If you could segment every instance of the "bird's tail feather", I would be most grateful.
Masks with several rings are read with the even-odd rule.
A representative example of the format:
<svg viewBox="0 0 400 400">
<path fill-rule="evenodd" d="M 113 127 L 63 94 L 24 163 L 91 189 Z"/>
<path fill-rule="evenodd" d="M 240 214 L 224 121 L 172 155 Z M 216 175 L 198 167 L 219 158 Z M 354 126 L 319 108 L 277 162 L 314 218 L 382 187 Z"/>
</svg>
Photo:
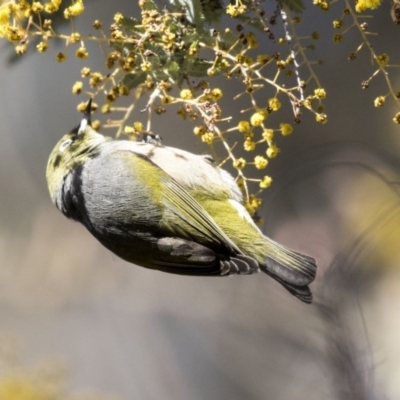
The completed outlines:
<svg viewBox="0 0 400 400">
<path fill-rule="evenodd" d="M 304 302 L 308 304 L 312 304 L 313 297 L 310 289 L 308 285 L 301 286 L 292 284 L 286 282 L 276 275 L 275 275 L 271 273 L 266 269 L 262 269 L 265 273 L 269 275 L 278 282 L 287 290 L 293 295 L 297 298 Z"/>
<path fill-rule="evenodd" d="M 311 257 L 299 253 L 291 250 L 275 242 L 268 238 L 267 237 L 268 245 L 267 257 L 262 269 L 266 273 L 283 285 L 288 291 L 306 303 L 311 303 L 312 299 L 312 295 L 308 285 L 315 279 L 317 266 L 315 260 Z"/>
</svg>

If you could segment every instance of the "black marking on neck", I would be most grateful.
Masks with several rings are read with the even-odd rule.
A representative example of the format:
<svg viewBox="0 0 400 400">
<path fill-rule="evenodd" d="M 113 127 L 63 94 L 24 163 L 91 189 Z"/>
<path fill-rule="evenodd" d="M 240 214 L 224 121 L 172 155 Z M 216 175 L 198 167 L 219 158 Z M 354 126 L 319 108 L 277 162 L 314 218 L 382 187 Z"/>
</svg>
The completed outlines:
<svg viewBox="0 0 400 400">
<path fill-rule="evenodd" d="M 79 131 L 80 125 L 79 123 L 79 125 L 73 128 L 70 133 L 74 135 L 75 136 L 77 136 Z"/>
<path fill-rule="evenodd" d="M 73 169 L 64 179 L 62 190 L 62 195 L 63 209 L 62 211 L 67 217 L 82 223 L 90 230 L 91 224 L 88 214 L 82 189 L 82 178 L 83 164 Z"/>
</svg>

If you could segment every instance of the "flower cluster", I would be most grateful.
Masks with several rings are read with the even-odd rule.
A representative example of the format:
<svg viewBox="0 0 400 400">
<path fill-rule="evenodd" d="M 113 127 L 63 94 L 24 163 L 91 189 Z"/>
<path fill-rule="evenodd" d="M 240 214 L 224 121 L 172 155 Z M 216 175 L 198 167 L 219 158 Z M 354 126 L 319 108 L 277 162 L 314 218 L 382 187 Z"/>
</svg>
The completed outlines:
<svg viewBox="0 0 400 400">
<path fill-rule="evenodd" d="M 4 37 L 14 44 L 17 54 L 25 54 L 33 36 L 41 38 L 35 45 L 37 53 L 45 53 L 51 49 L 51 40 L 57 38 L 64 41 L 65 47 L 54 55 L 56 62 L 64 63 L 72 56 L 84 61 L 90 56 L 85 42 L 97 41 L 104 52 L 103 42 L 109 44 L 103 66 L 93 70 L 87 67 L 81 68 L 81 79 L 72 84 L 72 94 L 92 97 L 100 103 L 98 107 L 102 114 L 109 114 L 105 127 L 116 127 L 116 136 L 124 134 L 134 141 L 141 132 L 150 132 L 152 117 L 175 107 L 180 118 L 195 123 L 193 133 L 209 146 L 222 142 L 249 199 L 248 183 L 256 182 L 259 189 L 270 187 L 272 179 L 268 176 L 252 178 L 248 175 L 267 168 L 270 160 L 278 156 L 280 151 L 274 133 L 289 136 L 293 130 L 291 121 L 269 122 L 272 114 L 278 114 L 285 104 L 294 109 L 294 123 L 300 122 L 303 109 L 314 113 L 318 122 L 326 123 L 326 116 L 319 110 L 326 93 L 315 80 L 313 71 L 300 71 L 305 75 L 303 80 L 299 79 L 293 49 L 284 37 L 278 40 L 279 51 L 266 54 L 256 52 L 260 41 L 268 40 L 272 47 L 276 46 L 273 27 L 281 16 L 276 13 L 267 18 L 261 4 L 240 0 L 220 7 L 227 17 L 239 18 L 235 29 L 226 28 L 223 32 L 204 28 L 212 18 L 202 3 L 204 16 L 191 15 L 180 6 L 159 7 L 153 0 L 139 0 L 141 14 L 139 20 L 117 12 L 107 30 L 101 20 L 93 21 L 92 32 L 77 32 L 71 20 L 71 34 L 57 34 L 54 16 L 58 14 L 69 21 L 84 12 L 84 0 L 73 0 L 67 3 L 61 0 L 40 1 L 10 0 L 0 3 L 0 37 Z M 246 96 L 250 106 L 241 121 L 235 121 L 235 117 L 223 114 L 220 104 L 223 99 L 223 90 L 213 85 L 213 77 L 222 76 L 237 86 L 238 97 Z M 148 123 L 129 122 L 135 103 L 127 107 L 116 106 L 117 99 L 131 95 L 147 98 Z M 236 132 L 246 152 L 255 154 L 246 158 L 237 156 L 226 140 Z M 255 93 L 261 90 L 270 94 L 262 105 L 256 98 Z M 314 82 L 316 91 L 305 97 L 306 84 L 313 90 L 308 74 Z M 318 33 L 313 32 L 308 39 L 318 39 Z M 113 117 L 119 110 L 124 113 L 122 118 Z M 300 23 L 300 18 L 294 18 L 291 24 Z M 82 110 L 85 104 L 82 100 L 77 109 Z M 99 128 L 100 122 L 95 120 L 94 125 Z M 297 42 L 297 51 L 303 47 Z M 253 201 L 252 208 L 258 208 Z M 263 28 L 261 32 L 255 26 Z"/>
<path fill-rule="evenodd" d="M 375 51 L 376 46 L 370 42 L 370 37 L 377 35 L 375 32 L 370 32 L 363 12 L 378 9 L 381 4 L 381 0 L 356 0 L 355 5 L 351 4 L 349 0 L 345 0 L 346 6 L 339 17 L 333 20 L 333 27 L 340 32 L 334 33 L 333 40 L 336 43 L 340 43 L 344 40 L 345 36 L 355 31 L 359 32 L 361 38 L 361 42 L 355 50 L 348 55 L 348 60 L 353 61 L 357 59 L 359 53 L 363 48 L 369 51 L 371 58 L 374 62 L 375 69 L 372 73 L 369 78 L 362 81 L 361 85 L 363 89 L 367 89 L 370 85 L 371 81 L 380 75 L 384 76 L 386 84 L 389 92 L 374 99 L 374 106 L 379 108 L 384 106 L 389 95 L 396 103 L 398 108 L 400 108 L 400 93 L 394 89 L 392 73 L 389 73 L 388 67 L 399 67 L 399 63 L 397 60 L 397 65 L 389 65 L 390 59 L 389 54 L 383 53 L 380 54 Z M 395 11 L 395 2 L 392 8 L 392 16 L 394 23 L 399 24 L 398 17 Z M 316 117 L 318 122 L 323 123 L 327 122 L 326 116 L 321 115 Z M 319 5 L 324 1 L 322 0 L 314 0 L 314 4 Z M 396 115 L 392 120 L 397 123 Z M 318 95 L 316 91 L 314 95 Z"/>
<path fill-rule="evenodd" d="M 257 190 L 268 188 L 273 180 L 264 173 L 272 159 L 278 157 L 285 137 L 293 133 L 295 124 L 301 122 L 304 113 L 311 113 L 319 124 L 325 124 L 329 121 L 323 105 L 327 94 L 315 70 L 315 62 L 308 57 L 316 45 L 321 33 L 310 29 L 308 36 L 298 35 L 295 27 L 302 22 L 300 15 L 292 16 L 282 8 L 269 12 L 264 3 L 247 0 L 234 0 L 225 5 L 193 0 L 193 7 L 183 7 L 181 2 L 170 2 L 168 6 L 160 5 L 154 0 L 139 0 L 140 16 L 136 18 L 116 12 L 110 25 L 95 19 L 89 32 L 77 32 L 72 20 L 85 11 L 84 0 L 54 1 L 3 0 L 0 4 L 0 36 L 12 43 L 17 54 L 23 55 L 33 42 L 38 53 L 50 52 L 52 39 L 61 39 L 66 46 L 53 55 L 57 62 L 67 62 L 71 56 L 83 61 L 90 57 L 87 41 L 96 41 L 105 55 L 104 64 L 93 70 L 83 65 L 80 79 L 72 84 L 72 94 L 95 98 L 101 113 L 107 114 L 107 122 L 103 127 L 117 129 L 116 136 L 123 134 L 134 140 L 142 133 L 151 132 L 151 123 L 155 116 L 174 110 L 180 118 L 195 125 L 189 129 L 201 142 L 226 150 L 227 158 L 221 153 L 220 158 L 230 161 L 237 174 L 237 179 L 247 196 L 247 205 L 253 210 L 257 209 L 257 201 L 250 202 L 249 185 L 257 185 Z M 335 30 L 334 42 L 340 43 L 351 29 L 358 28 L 364 41 L 348 58 L 354 60 L 362 47 L 369 47 L 377 68 L 373 75 L 362 84 L 366 89 L 372 78 L 381 73 L 387 75 L 389 54 L 376 54 L 367 40 L 368 26 L 356 12 L 376 9 L 380 4 L 380 0 L 358 0 L 354 5 L 346 0 L 346 9 L 332 22 Z M 239 115 L 232 115 L 224 104 L 224 94 L 217 77 L 227 79 L 237 93 L 236 97 L 248 103 Z M 144 98 L 147 121 L 131 122 L 131 116 L 138 98 Z M 72 27 L 69 35 L 57 33 L 57 16 L 67 19 Z M 282 0 L 283 4 L 297 13 L 301 10 L 301 0 Z M 331 12 L 330 2 L 326 0 L 312 0 L 320 10 Z M 281 118 L 281 109 L 293 109 L 293 119 Z M 221 25 L 222 18 L 231 19 L 235 22 L 220 30 L 212 28 Z M 387 93 L 374 100 L 375 107 L 382 107 L 387 99 Z M 131 105 L 123 107 L 118 103 L 120 98 L 129 96 Z M 258 50 L 259 43 L 268 44 L 269 54 Z M 228 139 L 233 137 L 236 141 L 233 147 Z M 96 128 L 100 128 L 100 121 L 93 121 Z M 82 101 L 77 108 L 82 109 L 86 103 Z M 392 97 L 396 94 L 389 84 Z"/>
<path fill-rule="evenodd" d="M 370 9 L 371 10 L 378 8 L 381 4 L 381 0 L 356 0 L 356 4 L 355 9 L 357 12 L 363 12 Z"/>
</svg>

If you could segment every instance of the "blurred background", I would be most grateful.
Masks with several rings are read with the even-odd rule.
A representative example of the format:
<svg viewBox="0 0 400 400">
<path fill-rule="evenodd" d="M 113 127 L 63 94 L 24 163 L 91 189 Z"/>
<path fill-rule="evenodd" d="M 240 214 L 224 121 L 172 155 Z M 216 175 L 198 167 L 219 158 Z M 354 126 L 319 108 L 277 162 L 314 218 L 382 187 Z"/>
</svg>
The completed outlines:
<svg viewBox="0 0 400 400">
<path fill-rule="evenodd" d="M 325 60 L 316 70 L 328 94 L 326 104 L 329 121 L 326 125 L 316 124 L 312 116 L 306 115 L 290 137 L 279 143 L 282 153 L 268 167 L 275 184 L 265 192 L 262 214 L 264 232 L 283 244 L 317 258 L 319 268 L 316 281 L 312 286 L 315 300 L 312 305 L 302 304 L 264 274 L 224 279 L 174 276 L 147 270 L 125 263 L 106 250 L 81 226 L 66 219 L 50 203 L 45 180 L 47 157 L 58 139 L 79 122 L 80 116 L 76 111 L 77 98 L 71 95 L 70 88 L 80 77 L 80 70 L 86 63 L 104 72 L 104 60 L 99 52 L 93 52 L 87 63 L 74 59 L 71 51 L 67 63 L 59 64 L 55 61 L 56 45 L 43 55 L 33 53 L 13 62 L 13 50 L 1 42 L 0 79 L 0 300 L 0 399 L 11 399 L 1 392 L 11 371 L 34 371 L 54 383 L 65 378 L 64 390 L 92 398 L 135 399 L 246 400 L 395 399 L 400 398 L 400 313 L 400 229 L 400 130 L 391 120 L 397 109 L 390 102 L 379 110 L 373 107 L 374 98 L 387 92 L 382 80 L 373 81 L 369 90 L 361 90 L 361 84 L 373 71 L 366 51 L 354 62 L 347 61 L 347 57 L 360 43 L 357 33 L 339 45 L 333 44 L 332 16 L 311 8 L 304 15 L 304 30 L 312 24 L 322 34 L 315 57 Z M 168 112 L 155 118 L 153 130 L 162 136 L 165 144 L 200 153 L 208 151 L 191 132 L 191 127 Z M 118 0 L 110 1 L 87 2 L 87 11 L 77 20 L 78 30 L 87 31 L 93 20 L 101 19 L 107 27 L 117 10 L 129 15 L 136 13 L 128 1 Z M 390 20 L 388 1 L 369 27 L 385 36 L 379 52 L 399 56 L 400 28 Z M 225 94 L 222 103 L 236 110 L 226 82 L 220 81 Z M 136 119 L 145 121 L 137 110 Z M 400 80 L 394 80 L 399 91 Z"/>
</svg>

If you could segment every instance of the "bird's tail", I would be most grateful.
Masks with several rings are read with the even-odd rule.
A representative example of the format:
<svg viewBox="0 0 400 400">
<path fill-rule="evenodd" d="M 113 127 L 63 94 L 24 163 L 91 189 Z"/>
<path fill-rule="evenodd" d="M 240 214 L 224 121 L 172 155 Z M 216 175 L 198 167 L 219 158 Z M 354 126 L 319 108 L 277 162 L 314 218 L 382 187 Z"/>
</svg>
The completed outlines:
<svg viewBox="0 0 400 400">
<path fill-rule="evenodd" d="M 317 266 L 315 260 L 311 257 L 293 251 L 275 242 L 268 238 L 266 238 L 268 245 L 267 257 L 265 262 L 262 266 L 262 270 L 284 286 L 288 291 L 307 304 L 312 302 L 312 295 L 308 285 L 315 279 Z"/>
</svg>

